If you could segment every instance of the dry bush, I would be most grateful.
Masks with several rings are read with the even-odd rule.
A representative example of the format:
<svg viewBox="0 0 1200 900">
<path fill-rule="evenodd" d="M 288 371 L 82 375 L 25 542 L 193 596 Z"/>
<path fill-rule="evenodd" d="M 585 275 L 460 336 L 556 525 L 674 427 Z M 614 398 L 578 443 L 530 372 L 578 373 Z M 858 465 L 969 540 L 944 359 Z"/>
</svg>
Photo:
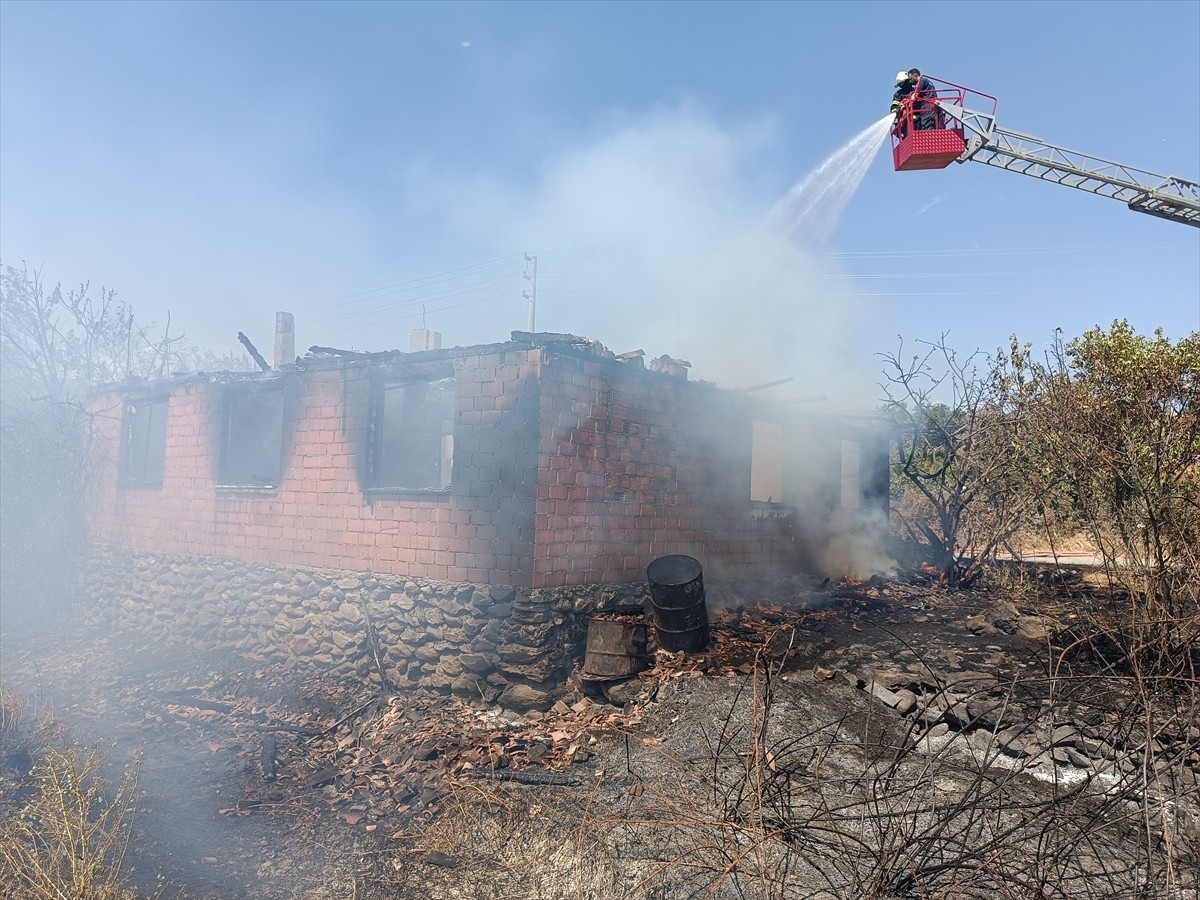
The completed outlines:
<svg viewBox="0 0 1200 900">
<path fill-rule="evenodd" d="M 46 283 L 40 268 L 0 266 L 0 589 L 5 599 L 3 638 L 16 629 L 41 628 L 64 621 L 63 612 L 74 612 L 75 582 L 86 542 L 85 503 L 96 464 L 90 441 L 92 423 L 83 401 L 96 386 L 134 379 L 157 378 L 179 371 L 246 370 L 250 362 L 244 357 L 219 357 L 184 346 L 182 338 L 169 336 L 169 324 L 160 339 L 135 322 L 134 311 L 107 288 L 94 295 L 87 282 L 68 292 Z"/>
<path fill-rule="evenodd" d="M 1200 800 L 1188 759 L 1200 751 L 1194 708 L 1160 724 L 1150 741 L 1136 703 L 1113 709 L 1107 741 L 1129 761 L 1072 781 L 1034 781 L 1028 764 L 1005 752 L 994 730 L 978 729 L 967 735 L 952 731 L 941 742 L 923 734 L 916 718 L 901 721 L 892 716 L 841 717 L 796 728 L 795 720 L 777 720 L 771 672 L 761 665 L 714 734 L 706 767 L 673 765 L 674 776 L 640 783 L 641 796 L 591 826 L 629 845 L 653 848 L 639 863 L 641 878 L 625 897 L 788 898 L 1011 898 L 1183 897 L 1200 887 L 1194 837 Z M 1081 694 L 1096 689 L 1096 680 L 1043 677 L 1010 687 L 1009 698 L 1022 691 L 1049 701 L 1041 707 L 1050 721 L 1065 721 L 1073 702 L 1106 698 Z"/>
<path fill-rule="evenodd" d="M 1171 675 L 1194 681 L 1200 676 L 1200 466 L 1200 332 L 1172 344 L 1159 330 L 1153 337 L 1138 336 L 1125 321 L 1117 321 L 1107 330 L 1093 329 L 1074 341 L 1056 342 L 1047 361 L 1041 429 L 1050 435 L 1054 461 L 1063 470 L 1073 503 L 1073 516 L 1090 534 L 1104 560 L 1104 570 L 1114 593 L 1127 603 L 1121 615 L 1105 623 L 1111 636 L 1123 644 L 1129 665 L 1147 676 Z"/>
<path fill-rule="evenodd" d="M 904 495 L 892 510 L 909 537 L 924 545 L 931 564 L 951 586 L 967 586 L 979 579 L 987 564 L 1033 516 L 1062 478 L 1047 462 L 1046 434 L 1035 415 L 1042 389 L 1042 370 L 1031 363 L 1029 347 L 1012 340 L 1010 347 L 982 360 L 978 353 L 963 358 L 945 344 L 945 335 L 936 343 L 922 342 L 922 350 L 909 359 L 903 346 L 895 354 L 880 354 L 885 366 L 885 414 L 896 423 L 893 468 L 905 481 Z"/>
<path fill-rule="evenodd" d="M 850 714 L 807 708 L 778 681 L 782 665 L 758 662 L 716 721 L 697 721 L 689 711 L 673 721 L 671 741 L 634 731 L 619 738 L 593 788 L 544 788 L 464 780 L 446 797 L 441 814 L 411 835 L 409 850 L 380 850 L 360 874 L 355 896 L 421 896 L 537 900 L 681 900 L 693 898 L 764 900 L 867 898 L 1189 898 L 1200 888 L 1200 792 L 1195 769 L 1200 750 L 1197 696 L 1156 697 L 1152 682 L 1070 668 L 1051 654 L 1042 674 L 1023 675 L 998 693 L 994 681 L 972 693 L 937 681 L 941 705 L 1000 702 L 995 725 L 935 735 L 918 715 L 903 719 L 870 702 Z M 1017 721 L 1029 736 L 1057 723 L 1085 721 L 1102 751 L 1087 775 L 1049 765 L 1050 745 L 1035 758 L 1022 759 L 999 734 L 1002 722 Z"/>
<path fill-rule="evenodd" d="M 435 819 L 415 829 L 410 849 L 374 854 L 370 865 L 360 873 L 361 890 L 356 889 L 357 896 L 373 896 L 382 889 L 386 896 L 448 896 L 494 900 L 509 898 L 513 900 L 583 898 L 603 900 L 619 895 L 613 861 L 601 835 L 589 828 L 587 809 L 591 797 L 577 788 L 542 793 L 543 789 L 468 779 L 453 786 L 440 801 L 441 809 Z"/>
<path fill-rule="evenodd" d="M 0 684 L 0 749 L 18 736 L 23 720 L 24 704 L 19 694 L 6 686 Z"/>
<path fill-rule="evenodd" d="M 64 749 L 44 748 L 32 772 L 34 794 L 0 824 L 0 882 L 13 891 L 12 896 L 34 900 L 126 900 L 134 895 L 124 887 L 122 867 L 129 840 L 138 779 L 138 761 L 129 764 L 113 791 L 102 771 L 108 756 L 98 749 L 69 747 Z"/>
</svg>

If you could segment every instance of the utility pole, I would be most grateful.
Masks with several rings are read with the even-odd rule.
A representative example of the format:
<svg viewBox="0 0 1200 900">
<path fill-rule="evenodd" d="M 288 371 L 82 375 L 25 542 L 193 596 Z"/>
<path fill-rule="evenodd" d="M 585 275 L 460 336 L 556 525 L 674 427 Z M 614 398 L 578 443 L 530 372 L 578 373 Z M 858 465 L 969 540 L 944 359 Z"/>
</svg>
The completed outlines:
<svg viewBox="0 0 1200 900">
<path fill-rule="evenodd" d="M 537 282 L 537 256 L 525 253 L 524 258 L 526 266 L 523 278 L 529 282 L 529 287 L 521 294 L 528 302 L 528 311 L 527 332 L 535 333 L 536 298 Z"/>
</svg>

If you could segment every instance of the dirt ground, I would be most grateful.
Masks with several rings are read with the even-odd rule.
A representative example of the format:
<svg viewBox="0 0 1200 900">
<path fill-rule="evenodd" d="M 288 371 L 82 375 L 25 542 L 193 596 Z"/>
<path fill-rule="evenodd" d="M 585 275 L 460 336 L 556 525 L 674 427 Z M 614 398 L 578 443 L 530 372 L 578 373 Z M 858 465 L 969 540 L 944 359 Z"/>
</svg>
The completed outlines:
<svg viewBox="0 0 1200 900">
<path fill-rule="evenodd" d="M 1200 852 L 1197 720 L 1158 736 L 1175 792 L 1159 806 L 1169 814 L 1148 839 L 1123 788 L 1139 757 L 1114 708 L 1115 689 L 1081 667 L 1070 679 L 1055 646 L 1070 644 L 1097 599 L 1084 570 L 1012 566 L 1010 582 L 979 593 L 950 594 L 931 582 L 836 583 L 712 612 L 713 648 L 704 654 L 656 654 L 654 668 L 600 696 L 572 678 L 553 710 L 523 714 L 468 700 L 423 693 L 380 696 L 370 685 L 140 643 L 131 635 L 85 632 L 29 638 L 4 653 L 3 683 L 26 699 L 26 723 L 52 715 L 70 741 L 108 744 L 113 773 L 141 753 L 140 789 L 128 862 L 136 895 L 188 898 L 587 898 L 941 896 L 1007 896 L 1196 896 Z M 1161 857 L 1171 871 L 1152 894 L 1143 868 Z M 10 804 L 22 791 L 22 772 L 7 771 L 2 783 Z M 1042 892 L 1010 873 L 1037 864 Z M 987 857 L 962 850 L 970 841 L 993 848 Z M 1071 665 L 1096 664 L 1078 653 Z"/>
</svg>

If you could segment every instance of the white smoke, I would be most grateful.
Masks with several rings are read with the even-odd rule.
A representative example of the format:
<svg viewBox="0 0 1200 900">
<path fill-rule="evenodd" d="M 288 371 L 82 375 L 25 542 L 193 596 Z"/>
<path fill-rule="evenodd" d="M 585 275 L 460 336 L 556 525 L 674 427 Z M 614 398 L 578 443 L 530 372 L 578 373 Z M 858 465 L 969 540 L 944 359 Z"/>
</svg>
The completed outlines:
<svg viewBox="0 0 1200 900">
<path fill-rule="evenodd" d="M 403 173 L 404 189 L 428 211 L 439 210 L 445 227 L 485 254 L 501 255 L 519 246 L 539 256 L 537 329 L 583 334 L 619 351 L 643 348 L 651 357 L 666 353 L 693 362 L 693 376 L 735 388 L 793 376 L 797 392 L 832 394 L 840 406 L 873 402 L 876 378 L 847 364 L 863 356 L 856 344 L 859 326 L 869 314 L 841 270 L 812 252 L 827 241 L 877 149 L 883 133 L 873 126 L 835 154 L 776 204 L 770 218 L 764 219 L 779 193 L 760 173 L 760 162 L 771 131 L 762 126 L 726 130 L 693 108 L 684 107 L 611 124 L 592 138 L 561 149 L 541 165 L 524 189 L 487 174 L 442 171 L 428 163 Z M 804 184 L 823 186 L 813 198 Z"/>
</svg>

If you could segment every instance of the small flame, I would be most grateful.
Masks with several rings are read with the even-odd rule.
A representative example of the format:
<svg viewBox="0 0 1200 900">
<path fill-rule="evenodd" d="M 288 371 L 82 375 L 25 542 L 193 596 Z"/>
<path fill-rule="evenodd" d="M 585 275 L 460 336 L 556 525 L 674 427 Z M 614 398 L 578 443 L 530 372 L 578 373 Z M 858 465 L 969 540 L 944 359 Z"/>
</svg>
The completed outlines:
<svg viewBox="0 0 1200 900">
<path fill-rule="evenodd" d="M 925 574 L 935 578 L 941 582 L 945 583 L 947 580 L 947 573 L 941 568 L 923 562 L 921 569 Z"/>
</svg>

